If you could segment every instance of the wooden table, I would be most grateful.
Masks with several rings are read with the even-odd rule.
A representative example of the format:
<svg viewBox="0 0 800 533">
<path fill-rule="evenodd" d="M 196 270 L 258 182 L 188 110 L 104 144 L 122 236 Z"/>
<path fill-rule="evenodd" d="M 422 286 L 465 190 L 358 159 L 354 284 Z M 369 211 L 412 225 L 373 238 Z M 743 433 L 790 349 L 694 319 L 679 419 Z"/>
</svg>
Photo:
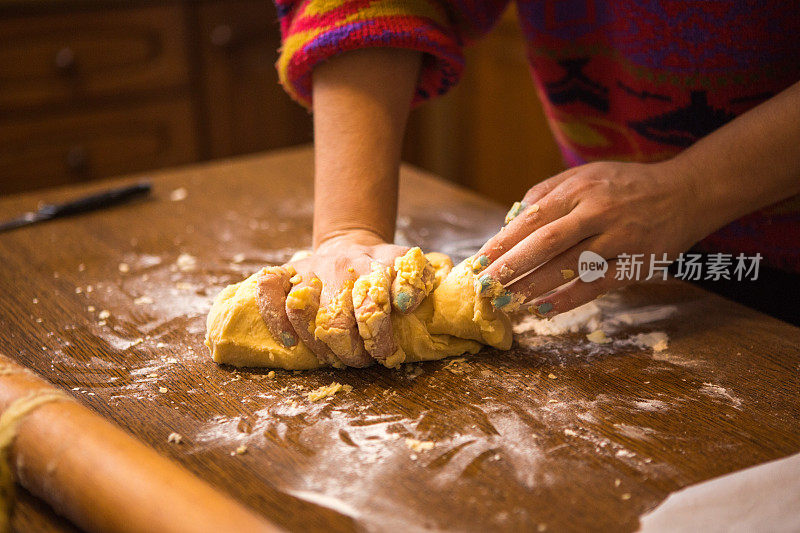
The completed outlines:
<svg viewBox="0 0 800 533">
<path fill-rule="evenodd" d="M 311 241 L 312 152 L 307 148 L 154 173 L 154 198 L 101 212 L 0 234 L 0 309 L 2 350 L 164 454 L 291 531 L 328 528 L 334 531 L 407 529 L 496 530 L 634 530 L 639 516 L 679 487 L 800 451 L 800 329 L 675 281 L 636 286 L 616 297 L 616 310 L 673 310 L 671 317 L 618 331 L 611 345 L 595 346 L 578 334 L 539 342 L 528 334 L 508 353 L 487 350 L 465 363 L 436 362 L 403 369 L 323 370 L 303 373 L 243 371 L 212 364 L 202 342 L 209 301 L 225 285 L 239 280 L 263 265 L 280 263 Z M 476 249 L 501 223 L 504 209 L 408 167 L 403 172 L 399 240 L 464 257 Z M 67 531 L 72 527 L 25 494 L 15 520 L 20 529 Z M 94 185 L 7 198 L 0 201 L 2 219 L 35 207 L 36 202 L 62 200 L 95 189 Z M 657 354 L 624 341 L 630 334 L 657 329 L 670 334 L 669 349 Z M 309 402 L 304 393 L 333 381 L 350 384 L 354 390 L 323 402 Z M 436 442 L 431 450 L 413 451 L 405 438 Z M 196 269 L 175 266 L 181 253 L 197 258 Z M 183 187 L 189 196 L 172 202 L 171 192 Z M 182 445 L 166 442 L 172 431 L 184 436 Z M 246 454 L 234 453 L 244 443 Z"/>
</svg>

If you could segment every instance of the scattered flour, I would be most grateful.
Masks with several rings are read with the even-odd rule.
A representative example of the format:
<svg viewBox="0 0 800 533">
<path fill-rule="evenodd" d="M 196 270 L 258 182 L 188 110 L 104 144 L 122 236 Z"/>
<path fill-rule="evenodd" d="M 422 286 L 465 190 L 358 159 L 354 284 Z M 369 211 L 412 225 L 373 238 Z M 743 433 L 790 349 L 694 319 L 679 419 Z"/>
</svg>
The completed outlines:
<svg viewBox="0 0 800 533">
<path fill-rule="evenodd" d="M 175 263 L 176 267 L 183 272 L 191 272 L 197 270 L 197 259 L 193 256 L 186 253 L 180 254 Z"/>
<path fill-rule="evenodd" d="M 557 315 L 551 319 L 540 319 L 534 316 L 527 316 L 514 326 L 514 333 L 518 334 L 532 332 L 538 335 L 546 335 L 551 336 L 595 330 L 599 328 L 602 315 L 600 307 L 593 301 L 561 314 Z"/>
<path fill-rule="evenodd" d="M 615 302 L 608 298 L 601 298 L 549 319 L 541 319 L 534 316 L 526 316 L 513 326 L 514 333 L 519 336 L 528 336 L 519 342 L 528 348 L 535 348 L 542 342 L 535 336 L 558 336 L 567 334 L 584 333 L 589 341 L 596 344 L 606 344 L 616 340 L 607 337 L 607 333 L 616 333 L 627 327 L 635 327 L 666 319 L 673 315 L 677 310 L 676 306 L 647 306 L 622 312 L 615 311 Z M 641 348 L 648 348 L 656 352 L 661 352 L 667 349 L 669 339 L 667 334 L 661 330 L 633 335 L 624 340 L 617 340 L 616 343 L 632 344 Z"/>
<path fill-rule="evenodd" d="M 741 406 L 742 400 L 733 395 L 724 387 L 708 382 L 704 382 L 700 390 L 702 393 L 720 400 L 726 401 L 737 407 Z"/>
<path fill-rule="evenodd" d="M 188 196 L 188 192 L 186 188 L 181 187 L 173 190 L 170 194 L 170 200 L 174 202 L 185 200 Z"/>
</svg>

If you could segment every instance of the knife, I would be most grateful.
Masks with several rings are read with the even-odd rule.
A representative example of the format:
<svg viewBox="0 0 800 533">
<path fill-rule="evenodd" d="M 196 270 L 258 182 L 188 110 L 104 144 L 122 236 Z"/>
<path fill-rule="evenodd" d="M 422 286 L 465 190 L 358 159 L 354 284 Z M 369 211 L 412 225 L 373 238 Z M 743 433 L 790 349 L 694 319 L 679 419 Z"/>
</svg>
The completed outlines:
<svg viewBox="0 0 800 533">
<path fill-rule="evenodd" d="M 0 232 L 6 231 L 40 222 L 92 211 L 120 204 L 142 195 L 146 195 L 150 192 L 152 187 L 150 182 L 145 181 L 132 185 L 113 189 L 90 195 L 67 202 L 58 204 L 44 204 L 36 211 L 28 212 L 16 218 L 0 223 Z"/>
</svg>

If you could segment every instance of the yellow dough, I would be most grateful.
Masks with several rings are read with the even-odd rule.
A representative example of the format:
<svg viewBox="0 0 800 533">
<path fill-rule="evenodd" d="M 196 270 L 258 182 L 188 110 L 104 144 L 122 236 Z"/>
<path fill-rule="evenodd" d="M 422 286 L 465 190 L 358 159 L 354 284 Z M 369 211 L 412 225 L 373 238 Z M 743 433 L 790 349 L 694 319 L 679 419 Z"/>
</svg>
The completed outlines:
<svg viewBox="0 0 800 533">
<path fill-rule="evenodd" d="M 392 311 L 391 318 L 398 351 L 384 363 L 391 367 L 403 363 L 432 360 L 479 351 L 483 343 L 502 349 L 510 348 L 512 340 L 510 322 L 505 314 L 494 309 L 486 299 L 478 297 L 475 287 L 475 275 L 465 261 L 454 267 L 450 258 L 443 254 L 432 253 L 425 255 L 435 270 L 434 289 L 415 311 L 406 315 Z M 242 282 L 227 287 L 215 298 L 207 319 L 206 343 L 214 361 L 239 367 L 265 367 L 291 369 L 312 369 L 322 366 L 314 354 L 301 342 L 288 348 L 271 336 L 261 317 L 255 299 L 257 278 L 256 273 Z"/>
</svg>

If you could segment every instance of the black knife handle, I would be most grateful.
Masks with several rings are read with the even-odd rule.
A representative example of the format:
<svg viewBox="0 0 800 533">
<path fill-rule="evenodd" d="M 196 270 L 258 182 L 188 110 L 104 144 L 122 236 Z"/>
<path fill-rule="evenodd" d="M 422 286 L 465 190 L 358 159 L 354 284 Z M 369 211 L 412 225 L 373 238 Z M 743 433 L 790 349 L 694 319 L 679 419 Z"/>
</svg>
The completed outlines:
<svg viewBox="0 0 800 533">
<path fill-rule="evenodd" d="M 141 182 L 133 185 L 101 192 L 71 201 L 59 204 L 45 204 L 40 207 L 38 214 L 51 218 L 61 217 L 95 210 L 119 204 L 140 195 L 145 195 L 150 192 L 152 187 L 150 182 Z"/>
</svg>

